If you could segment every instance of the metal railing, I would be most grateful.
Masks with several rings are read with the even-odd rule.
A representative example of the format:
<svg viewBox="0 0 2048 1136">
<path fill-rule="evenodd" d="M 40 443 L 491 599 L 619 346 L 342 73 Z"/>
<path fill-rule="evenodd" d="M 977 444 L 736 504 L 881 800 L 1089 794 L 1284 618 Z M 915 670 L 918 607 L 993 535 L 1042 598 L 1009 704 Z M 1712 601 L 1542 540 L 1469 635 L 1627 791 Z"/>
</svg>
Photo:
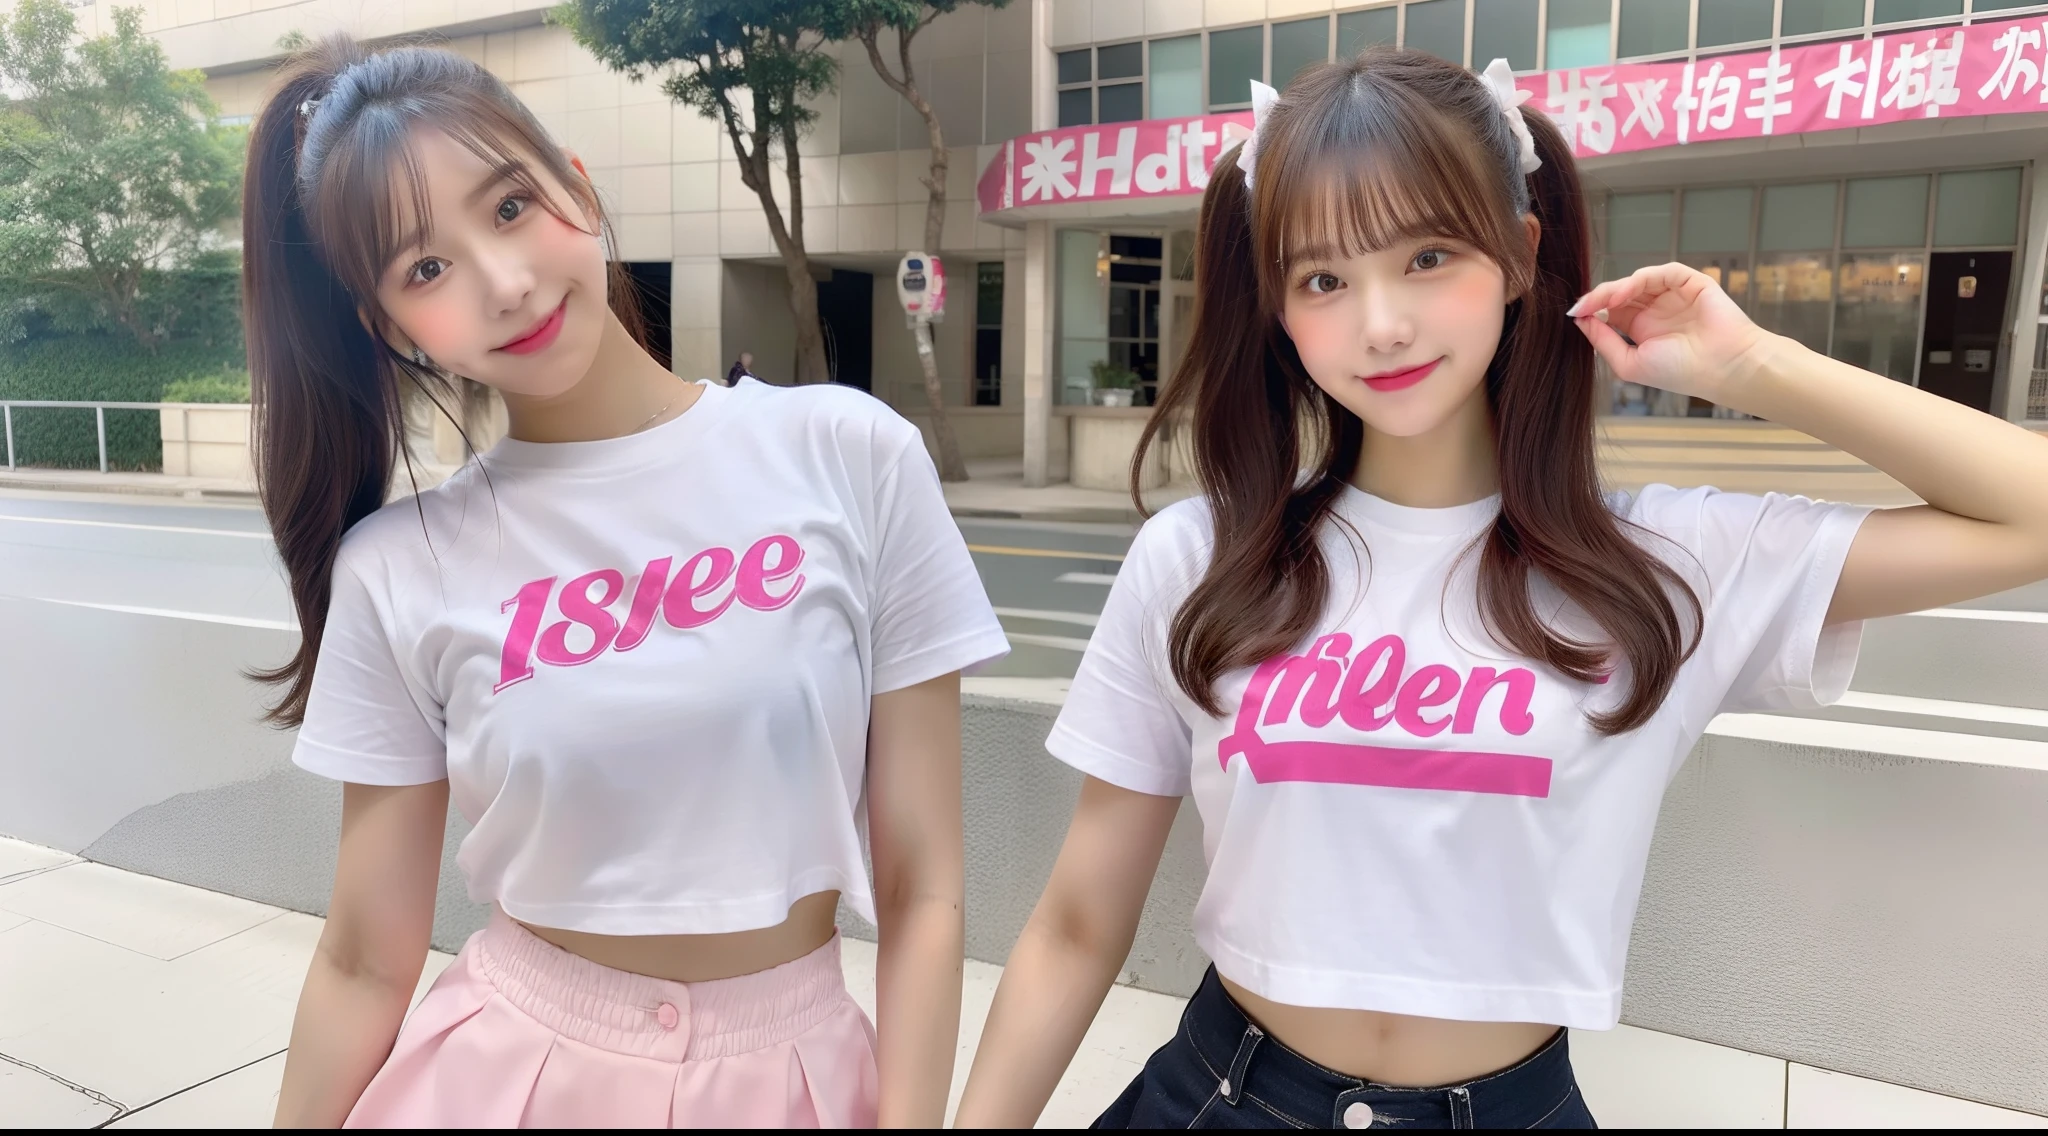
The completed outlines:
<svg viewBox="0 0 2048 1136">
<path fill-rule="evenodd" d="M 6 470 L 16 470 L 16 447 L 13 429 L 13 412 L 16 408 L 31 409 L 92 409 L 95 413 L 99 473 L 109 472 L 105 411 L 110 410 L 154 410 L 175 409 L 188 410 L 196 406 L 232 407 L 238 404 L 133 402 L 53 401 L 0 400 L 0 429 L 5 433 Z"/>
</svg>

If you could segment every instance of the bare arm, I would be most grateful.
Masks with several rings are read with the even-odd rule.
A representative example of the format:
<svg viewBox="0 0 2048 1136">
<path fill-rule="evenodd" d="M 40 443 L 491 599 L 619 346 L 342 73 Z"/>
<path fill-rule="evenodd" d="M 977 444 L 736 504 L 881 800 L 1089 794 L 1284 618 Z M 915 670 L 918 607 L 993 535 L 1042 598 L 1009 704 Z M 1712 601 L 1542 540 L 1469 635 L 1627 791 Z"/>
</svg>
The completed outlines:
<svg viewBox="0 0 2048 1136">
<path fill-rule="evenodd" d="M 880 938 L 877 968 L 877 1024 L 881 1127 L 939 1127 L 943 1122 L 957 1047 L 963 958 L 964 860 L 961 809 L 960 683 L 957 672 L 873 698 L 869 731 L 868 812 Z"/>
<path fill-rule="evenodd" d="M 421 973 L 429 946 L 448 800 L 446 780 L 421 785 L 392 787 L 345 784 L 339 860 L 327 919 L 298 1004 L 275 1122 L 277 1127 L 339 1127 L 389 1053 Z"/>
<path fill-rule="evenodd" d="M 1809 434 L 1850 453 L 1901 482 L 1928 505 L 1878 511 L 1863 522 L 1845 563 L 1826 619 L 1830 624 L 1915 611 L 1991 594 L 2048 576 L 2048 438 L 1952 401 L 1823 356 L 1788 340 L 1778 339 L 1752 370 L 1730 385 L 1730 405 Z"/>
<path fill-rule="evenodd" d="M 957 1120 L 959 1127 L 1029 1127 L 1035 1124 L 1071 1060 L 1131 948 L 1144 903 L 1181 799 L 1133 792 L 1091 777 L 1086 778 L 1073 820 L 1048 885 L 1011 955 L 980 1042 Z"/>
<path fill-rule="evenodd" d="M 1579 326 L 1617 377 L 1711 400 L 1815 436 L 1889 474 L 1928 503 L 1924 506 L 1882 510 L 1865 520 L 1851 548 L 1827 613 L 1829 624 L 1903 613 L 1986 595 L 2048 576 L 2048 437 L 1827 357 L 1755 326 L 1712 280 L 1694 269 L 1668 263 L 1598 286 L 1576 305 Z"/>
</svg>

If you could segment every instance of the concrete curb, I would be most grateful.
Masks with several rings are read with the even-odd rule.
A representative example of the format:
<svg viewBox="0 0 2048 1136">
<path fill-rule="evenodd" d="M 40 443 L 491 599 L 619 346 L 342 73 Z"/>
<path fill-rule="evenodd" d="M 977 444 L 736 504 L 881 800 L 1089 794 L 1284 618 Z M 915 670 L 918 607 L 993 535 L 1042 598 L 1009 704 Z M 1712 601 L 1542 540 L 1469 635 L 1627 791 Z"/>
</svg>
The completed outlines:
<svg viewBox="0 0 2048 1136">
<path fill-rule="evenodd" d="M 0 489 L 13 489 L 49 492 L 219 500 L 255 503 L 258 499 L 255 489 L 184 485 L 172 480 L 162 484 L 110 479 L 103 483 L 68 480 L 47 480 L 39 478 L 0 474 Z"/>
</svg>

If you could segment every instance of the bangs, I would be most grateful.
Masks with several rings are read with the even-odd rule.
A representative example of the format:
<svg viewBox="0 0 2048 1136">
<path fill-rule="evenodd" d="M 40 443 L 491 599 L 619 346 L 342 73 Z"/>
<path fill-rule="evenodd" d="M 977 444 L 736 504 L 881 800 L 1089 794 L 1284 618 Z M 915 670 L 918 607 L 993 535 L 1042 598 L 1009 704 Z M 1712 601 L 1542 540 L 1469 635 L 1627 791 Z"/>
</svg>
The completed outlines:
<svg viewBox="0 0 2048 1136">
<path fill-rule="evenodd" d="M 1518 289 L 1532 268 L 1520 221 L 1506 195 L 1506 172 L 1499 158 L 1451 117 L 1399 87 L 1356 84 L 1274 122 L 1275 138 L 1261 146 L 1253 205 L 1261 281 L 1278 297 L 1292 268 L 1307 261 L 1361 256 L 1422 236 L 1460 241 L 1495 260 Z"/>
<path fill-rule="evenodd" d="M 1407 163 L 1374 160 L 1369 154 L 1361 160 L 1319 159 L 1307 176 L 1296 181 L 1292 192 L 1277 193 L 1275 220 L 1282 269 L 1290 269 L 1302 262 L 1359 256 L 1380 251 L 1414 238 L 1439 237 L 1455 239 L 1480 248 L 1487 248 L 1493 227 L 1489 217 L 1445 183 L 1420 175 Z"/>
<path fill-rule="evenodd" d="M 535 168 L 545 169 L 573 193 L 576 189 L 565 162 L 549 149 L 535 154 L 525 138 L 538 131 L 537 124 L 520 123 L 490 108 L 422 99 L 371 103 L 358 112 L 329 152 L 307 210 L 333 271 L 359 300 L 373 306 L 378 283 L 398 258 L 424 251 L 433 238 L 434 217 L 415 137 L 420 128 L 436 129 L 478 158 L 498 179 L 512 182 L 550 213 L 581 228 L 581 218 L 571 219 L 543 186 Z"/>
</svg>

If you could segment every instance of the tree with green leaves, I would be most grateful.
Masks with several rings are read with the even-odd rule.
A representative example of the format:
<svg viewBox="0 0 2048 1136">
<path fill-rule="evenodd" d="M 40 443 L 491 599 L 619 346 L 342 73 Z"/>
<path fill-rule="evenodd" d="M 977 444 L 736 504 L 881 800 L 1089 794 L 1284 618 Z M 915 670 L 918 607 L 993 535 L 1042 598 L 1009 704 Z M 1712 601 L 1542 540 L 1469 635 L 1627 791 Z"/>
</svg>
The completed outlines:
<svg viewBox="0 0 2048 1136">
<path fill-rule="evenodd" d="M 834 0 L 570 0 L 552 13 L 597 60 L 637 81 L 660 75 L 665 94 L 721 124 L 737 158 L 742 183 L 757 196 L 785 270 L 797 336 L 796 381 L 804 384 L 829 380 L 814 279 L 805 242 L 800 138 L 817 116 L 809 102 L 832 88 L 836 64 L 824 33 Z M 787 211 L 775 198 L 772 178 L 779 163 L 786 182 Z"/>
<path fill-rule="evenodd" d="M 912 56 L 914 38 L 937 18 L 970 5 L 1004 8 L 1010 0 L 842 0 L 832 6 L 834 23 L 825 30 L 835 38 L 855 39 L 864 47 L 868 60 L 882 81 L 917 111 L 926 126 L 930 156 L 927 175 L 921 180 L 927 191 L 923 250 L 935 256 L 941 251 L 949 157 L 938 113 L 921 90 Z M 942 481 L 964 481 L 969 477 L 944 406 L 943 393 L 928 325 L 913 327 L 937 444 Z M 895 67 L 884 56 L 887 39 L 895 39 Z"/>
<path fill-rule="evenodd" d="M 21 338 L 34 314 L 66 330 L 115 329 L 151 352 L 195 323 L 217 323 L 223 295 L 232 304 L 233 257 L 223 227 L 238 214 L 244 131 L 223 127 L 198 71 L 170 71 L 160 45 L 143 33 L 141 8 L 116 9 L 113 32 L 78 43 L 74 17 L 60 0 L 23 0 L 9 18 L 0 18 L 0 343 Z M 228 281 L 226 288 L 193 286 L 193 280 Z"/>
</svg>

